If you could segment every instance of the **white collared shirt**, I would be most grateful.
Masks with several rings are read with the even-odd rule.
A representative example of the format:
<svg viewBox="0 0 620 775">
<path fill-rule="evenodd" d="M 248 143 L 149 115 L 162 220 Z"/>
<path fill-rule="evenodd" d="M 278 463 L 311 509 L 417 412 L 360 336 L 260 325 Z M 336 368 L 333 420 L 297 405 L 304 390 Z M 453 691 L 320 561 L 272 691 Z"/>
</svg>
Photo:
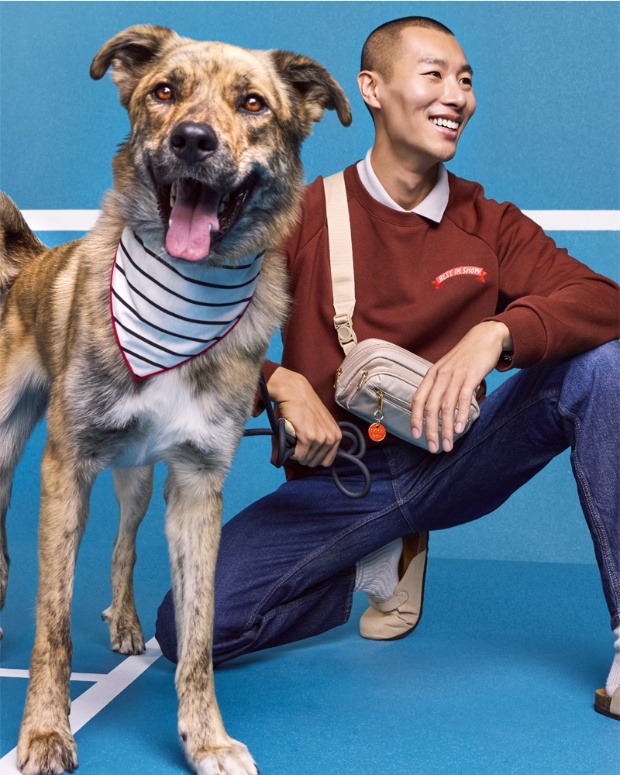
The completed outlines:
<svg viewBox="0 0 620 775">
<path fill-rule="evenodd" d="M 449 184 L 447 171 L 443 163 L 439 163 L 437 179 L 435 186 L 423 201 L 411 210 L 406 210 L 396 203 L 389 195 L 377 177 L 372 167 L 371 159 L 372 147 L 367 153 L 364 159 L 357 164 L 357 169 L 362 183 L 370 195 L 380 203 L 395 210 L 414 213 L 439 223 L 442 218 L 448 203 L 449 195 Z"/>
</svg>

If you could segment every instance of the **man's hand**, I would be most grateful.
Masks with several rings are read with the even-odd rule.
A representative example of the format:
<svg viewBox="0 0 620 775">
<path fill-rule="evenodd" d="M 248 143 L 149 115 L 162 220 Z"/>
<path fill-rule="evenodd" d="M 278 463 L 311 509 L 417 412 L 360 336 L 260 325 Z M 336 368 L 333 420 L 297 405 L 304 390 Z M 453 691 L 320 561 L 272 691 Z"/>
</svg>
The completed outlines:
<svg viewBox="0 0 620 775">
<path fill-rule="evenodd" d="M 429 451 L 439 452 L 439 416 L 441 412 L 441 434 L 443 451 L 448 452 L 452 450 L 454 432 L 460 433 L 466 426 L 472 395 L 485 377 L 494 369 L 503 349 L 512 349 L 512 341 L 508 327 L 499 321 L 487 321 L 477 325 L 449 352 L 431 367 L 414 396 L 411 421 L 412 435 L 417 439 L 421 438 L 426 422 L 426 435 Z M 455 410 L 458 405 L 458 413 L 455 420 Z"/>
<path fill-rule="evenodd" d="M 269 393 L 276 404 L 279 414 L 291 423 L 295 430 L 297 442 L 292 460 L 311 467 L 320 465 L 329 467 L 334 460 L 342 437 L 341 430 L 306 378 L 298 373 L 279 367 L 273 374 L 267 384 Z"/>
</svg>

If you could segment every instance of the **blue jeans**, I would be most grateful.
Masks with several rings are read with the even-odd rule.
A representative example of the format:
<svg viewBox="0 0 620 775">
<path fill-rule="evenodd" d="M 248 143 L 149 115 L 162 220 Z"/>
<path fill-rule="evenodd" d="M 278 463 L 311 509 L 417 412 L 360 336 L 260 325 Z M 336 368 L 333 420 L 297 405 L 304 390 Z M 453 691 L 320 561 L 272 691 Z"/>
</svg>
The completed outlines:
<svg viewBox="0 0 620 775">
<path fill-rule="evenodd" d="M 574 358 L 546 364 L 516 373 L 482 402 L 480 418 L 450 453 L 433 455 L 405 442 L 370 448 L 365 459 L 372 476 L 372 489 L 367 497 L 356 501 L 339 494 L 325 468 L 303 479 L 290 481 L 243 511 L 223 526 L 216 573 L 213 661 L 215 665 L 243 654 L 316 635 L 346 622 L 351 610 L 356 561 L 398 537 L 413 532 L 442 529 L 474 520 L 497 509 L 506 499 L 566 448 L 572 448 L 571 462 L 582 506 L 592 537 L 613 629 L 620 624 L 620 499 L 619 487 L 620 405 L 620 343 L 613 342 Z M 169 592 L 159 608 L 156 635 L 165 656 L 176 662 L 176 637 L 172 596 Z M 338 467 L 342 481 L 353 489 L 360 484 L 357 470 Z"/>
</svg>

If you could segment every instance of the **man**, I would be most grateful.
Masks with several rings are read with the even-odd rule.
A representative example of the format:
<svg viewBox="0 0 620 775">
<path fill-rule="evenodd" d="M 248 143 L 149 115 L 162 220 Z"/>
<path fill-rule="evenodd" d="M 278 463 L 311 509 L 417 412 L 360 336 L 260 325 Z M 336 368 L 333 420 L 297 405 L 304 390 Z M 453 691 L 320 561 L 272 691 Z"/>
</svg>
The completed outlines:
<svg viewBox="0 0 620 775">
<path fill-rule="evenodd" d="M 372 604 L 360 621 L 363 636 L 378 639 L 401 637 L 412 631 L 420 617 L 428 530 L 460 524 L 489 513 L 569 445 L 582 507 L 592 534 L 615 637 L 616 654 L 605 690 L 597 691 L 597 710 L 617 719 L 620 715 L 620 536 L 618 481 L 618 434 L 612 433 L 601 446 L 601 418 L 618 417 L 620 408 L 617 286 L 558 249 L 542 230 L 511 205 L 486 199 L 480 186 L 447 174 L 443 164 L 454 156 L 458 141 L 475 109 L 471 67 L 450 29 L 425 17 L 409 17 L 384 24 L 370 35 L 364 46 L 358 85 L 375 124 L 375 142 L 364 161 L 345 169 L 356 284 L 355 330 L 359 340 L 377 336 L 406 348 L 434 363 L 412 401 L 412 437 L 426 436 L 429 452 L 389 436 L 368 451 L 366 460 L 374 482 L 368 497 L 353 501 L 337 493 L 326 469 L 334 460 L 342 436 L 336 421 L 355 420 L 334 403 L 333 380 L 343 356 L 335 333 L 324 192 L 321 177 L 306 189 L 302 221 L 286 245 L 294 303 L 284 337 L 283 364 L 265 364 L 269 391 L 280 412 L 296 429 L 295 463 L 287 469 L 288 481 L 272 494 L 255 503 L 224 526 L 216 576 L 215 665 L 241 654 L 315 635 L 348 621 L 354 589 L 366 591 Z M 485 377 L 494 369 L 522 368 L 482 402 L 480 418 L 463 438 L 453 441 L 464 425 L 472 393 L 483 398 Z M 171 595 L 160 607 L 157 635 L 165 655 L 174 660 L 176 649 Z M 355 470 L 339 466 L 340 477 L 354 481 Z"/>
</svg>

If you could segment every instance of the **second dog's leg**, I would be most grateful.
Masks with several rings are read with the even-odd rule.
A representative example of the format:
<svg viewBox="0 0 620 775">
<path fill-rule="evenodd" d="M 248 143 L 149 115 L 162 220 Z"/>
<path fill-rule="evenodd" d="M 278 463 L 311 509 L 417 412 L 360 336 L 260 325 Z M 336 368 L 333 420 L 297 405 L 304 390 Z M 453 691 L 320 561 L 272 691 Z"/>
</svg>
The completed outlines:
<svg viewBox="0 0 620 775">
<path fill-rule="evenodd" d="M 17 750 L 17 762 L 24 775 L 61 775 L 65 770 L 71 772 L 77 767 L 76 746 L 70 730 L 68 716 L 70 708 L 69 688 L 72 648 L 70 629 L 70 617 L 75 566 L 79 545 L 87 519 L 88 500 L 94 472 L 89 475 L 85 471 L 79 476 L 69 462 L 62 459 L 63 444 L 49 439 L 43 455 L 41 507 L 39 531 L 39 584 L 37 601 L 36 632 L 30 667 L 30 679 Z"/>
<path fill-rule="evenodd" d="M 171 465 L 166 487 L 167 512 L 166 517 L 166 533 L 169 545 L 178 637 L 178 666 L 175 679 L 179 701 L 179 731 L 187 757 L 199 775 L 257 775 L 257 769 L 246 747 L 228 736 L 224 728 L 215 697 L 211 656 L 214 603 L 213 586 L 221 523 L 221 495 L 224 475 L 197 466 L 191 470 Z"/>
<path fill-rule="evenodd" d="M 143 633 L 136 610 L 133 587 L 133 572 L 136 560 L 135 546 L 137 531 L 148 507 L 152 491 L 153 479 L 153 466 L 139 468 L 113 469 L 114 487 L 120 510 L 119 530 L 116 538 L 112 562 L 112 604 L 101 616 L 109 623 L 111 647 L 114 651 L 129 655 L 142 654 L 145 649 Z"/>
</svg>

